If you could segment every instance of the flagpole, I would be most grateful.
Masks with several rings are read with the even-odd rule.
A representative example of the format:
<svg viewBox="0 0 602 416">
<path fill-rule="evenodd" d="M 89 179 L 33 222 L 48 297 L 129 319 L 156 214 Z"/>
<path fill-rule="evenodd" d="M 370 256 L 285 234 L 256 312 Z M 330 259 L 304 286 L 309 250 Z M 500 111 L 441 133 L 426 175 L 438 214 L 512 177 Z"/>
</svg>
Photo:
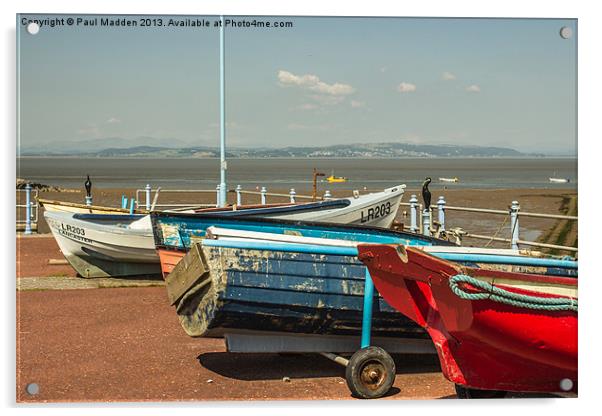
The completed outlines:
<svg viewBox="0 0 602 416">
<path fill-rule="evenodd" d="M 227 200 L 227 193 L 226 176 L 227 164 L 225 156 L 225 138 L 226 134 L 225 113 L 225 55 L 224 50 L 225 46 L 224 33 L 224 20 L 223 16 L 220 16 L 220 180 L 220 195 L 218 203 L 219 207 L 225 207 Z"/>
</svg>

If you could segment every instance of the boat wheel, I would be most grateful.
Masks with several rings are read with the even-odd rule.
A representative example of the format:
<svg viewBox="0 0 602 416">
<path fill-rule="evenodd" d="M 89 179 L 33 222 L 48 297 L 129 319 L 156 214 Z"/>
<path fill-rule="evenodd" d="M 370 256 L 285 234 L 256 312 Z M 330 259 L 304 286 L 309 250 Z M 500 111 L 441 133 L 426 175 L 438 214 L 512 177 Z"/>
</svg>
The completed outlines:
<svg viewBox="0 0 602 416">
<path fill-rule="evenodd" d="M 506 391 L 494 390 L 483 390 L 470 388 L 455 384 L 455 388 L 456 392 L 458 398 L 463 399 L 487 399 L 504 398 L 507 393 Z"/>
<path fill-rule="evenodd" d="M 348 387 L 354 396 L 361 398 L 368 399 L 379 398 L 386 394 L 390 389 L 393 384 L 395 377 L 395 365 L 393 360 L 389 354 L 383 349 L 378 347 L 371 346 L 362 349 L 354 353 L 350 359 L 346 369 L 346 379 Z"/>
</svg>

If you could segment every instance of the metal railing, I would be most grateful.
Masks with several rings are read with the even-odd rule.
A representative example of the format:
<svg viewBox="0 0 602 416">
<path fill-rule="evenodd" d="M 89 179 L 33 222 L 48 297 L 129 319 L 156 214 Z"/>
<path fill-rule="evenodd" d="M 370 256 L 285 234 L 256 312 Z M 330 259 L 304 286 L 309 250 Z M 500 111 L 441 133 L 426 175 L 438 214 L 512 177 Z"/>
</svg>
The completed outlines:
<svg viewBox="0 0 602 416">
<path fill-rule="evenodd" d="M 574 221 L 578 221 L 578 217 L 568 215 L 521 212 L 519 202 L 513 200 L 508 210 L 502 210 L 468 207 L 448 206 L 443 196 L 440 196 L 436 204 L 436 208 L 432 207 L 428 211 L 423 209 L 422 204 L 419 204 L 416 195 L 412 195 L 409 203 L 401 203 L 401 205 L 410 206 L 410 231 L 417 232 L 427 235 L 433 234 L 432 226 L 435 221 L 431 221 L 432 210 L 437 208 L 438 216 L 438 232 L 446 231 L 445 216 L 446 211 L 454 211 L 506 216 L 510 219 L 509 228 L 511 238 L 507 238 L 497 237 L 497 234 L 490 236 L 467 232 L 462 230 L 453 230 L 459 240 L 463 237 L 508 243 L 510 243 L 512 249 L 517 249 L 522 245 L 561 250 L 572 252 L 578 252 L 578 248 L 575 247 L 531 241 L 519 239 L 520 232 L 519 217 L 526 217 L 541 218 Z"/>
<path fill-rule="evenodd" d="M 159 195 L 170 194 L 206 194 L 217 193 L 217 198 L 219 198 L 219 184 L 217 190 L 199 189 L 167 189 L 157 188 L 153 191 L 152 187 L 148 183 L 144 189 L 137 189 L 135 199 L 130 201 L 130 205 L 134 204 L 138 208 L 149 210 L 172 208 L 208 208 L 218 206 L 218 203 L 214 204 L 184 203 L 158 203 Z M 127 208 L 128 199 L 122 195 L 122 208 Z M 142 192 L 144 195 L 144 204 L 140 204 Z"/>
<path fill-rule="evenodd" d="M 150 184 L 147 184 L 145 188 L 136 190 L 136 196 L 134 200 L 130 200 L 130 206 L 132 203 L 138 208 L 143 208 L 147 210 L 160 208 L 205 207 L 218 207 L 220 194 L 220 185 L 217 185 L 215 190 L 199 189 L 175 190 L 164 190 L 160 188 L 153 190 Z M 243 195 L 259 195 L 262 206 L 267 204 L 267 197 L 273 197 L 288 198 L 291 203 L 296 203 L 298 199 L 313 200 L 312 196 L 297 194 L 293 187 L 288 194 L 282 193 L 273 193 L 267 192 L 267 187 L 261 187 L 260 191 L 243 190 L 240 184 L 235 189 L 227 191 L 236 194 L 236 205 L 242 205 L 243 201 Z M 158 196 L 169 193 L 174 194 L 206 194 L 215 193 L 216 197 L 216 204 L 176 203 L 172 203 L 158 204 Z M 326 190 L 322 196 L 316 199 L 327 200 L 332 198 L 330 191 Z M 128 200 L 124 195 L 122 198 L 122 208 L 127 208 Z M 144 204 L 141 204 L 142 194 L 144 194 Z"/>
<path fill-rule="evenodd" d="M 16 223 L 17 229 L 23 226 L 24 234 L 32 234 L 33 230 L 37 230 L 39 207 L 37 199 L 38 199 L 38 189 L 33 189 L 29 183 L 24 188 L 15 190 L 19 193 L 25 193 L 25 203 L 23 204 L 16 203 L 17 214 Z M 18 210 L 25 208 L 24 218 L 20 218 Z"/>
<path fill-rule="evenodd" d="M 426 235 L 439 235 L 443 232 L 454 235 L 460 244 L 463 237 L 488 241 L 487 245 L 492 242 L 509 243 L 512 248 L 516 249 L 521 245 L 576 252 L 579 250 L 575 247 L 524 240 L 520 238 L 520 217 L 577 221 L 578 216 L 527 212 L 521 211 L 518 201 L 513 201 L 507 210 L 455 206 L 447 205 L 444 197 L 440 196 L 437 201 L 428 211 L 420 204 L 416 195 L 411 195 L 409 202 L 401 202 L 400 206 L 410 207 L 409 231 Z M 135 208 L 148 210 L 216 207 L 219 203 L 220 189 L 219 185 L 214 189 L 153 189 L 149 183 L 144 189 L 136 189 L 135 198 L 129 199 L 122 195 L 122 208 L 129 208 L 132 213 Z M 446 217 L 447 211 L 464 212 L 482 214 L 505 216 L 502 226 L 491 236 L 469 232 L 458 228 L 447 230 Z M 25 208 L 25 218 L 17 220 L 17 226 L 24 225 L 24 234 L 31 234 L 33 229 L 37 227 L 39 207 L 37 201 L 38 191 L 27 184 L 24 189 L 16 190 L 25 193 L 25 204 L 16 204 L 17 209 Z M 287 198 L 291 203 L 295 203 L 299 200 L 312 200 L 313 196 L 297 194 L 293 187 L 288 193 L 270 193 L 264 185 L 258 190 L 243 190 L 240 184 L 235 189 L 227 191 L 236 195 L 236 205 L 243 205 L 243 195 L 260 196 L 260 204 L 267 204 L 268 198 Z M 164 203 L 158 203 L 159 196 L 166 194 L 214 194 L 216 199 L 215 204 L 183 203 L 170 202 Z M 509 218 L 508 227 L 510 238 L 497 236 Z M 333 197 L 327 189 L 322 196 L 316 196 L 317 200 L 327 200 Z M 92 205 L 92 196 L 86 196 L 86 205 Z M 437 221 L 433 216 L 435 209 L 437 213 Z"/>
</svg>

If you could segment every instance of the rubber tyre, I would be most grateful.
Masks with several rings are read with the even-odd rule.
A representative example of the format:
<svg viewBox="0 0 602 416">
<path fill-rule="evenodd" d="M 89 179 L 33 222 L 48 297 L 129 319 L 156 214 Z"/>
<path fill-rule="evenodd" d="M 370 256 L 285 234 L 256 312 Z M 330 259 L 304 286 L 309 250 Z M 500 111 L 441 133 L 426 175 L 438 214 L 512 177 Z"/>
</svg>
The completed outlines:
<svg viewBox="0 0 602 416">
<path fill-rule="evenodd" d="M 395 379 L 395 364 L 392 358 L 386 351 L 379 347 L 370 346 L 357 351 L 352 355 L 346 368 L 346 379 L 348 387 L 353 396 L 364 399 L 372 399 L 384 396 L 391 388 Z"/>
<path fill-rule="evenodd" d="M 459 385 L 455 383 L 455 388 L 458 399 L 490 399 L 503 398 L 507 395 L 507 391 L 493 390 L 486 390 L 474 389 Z"/>
</svg>

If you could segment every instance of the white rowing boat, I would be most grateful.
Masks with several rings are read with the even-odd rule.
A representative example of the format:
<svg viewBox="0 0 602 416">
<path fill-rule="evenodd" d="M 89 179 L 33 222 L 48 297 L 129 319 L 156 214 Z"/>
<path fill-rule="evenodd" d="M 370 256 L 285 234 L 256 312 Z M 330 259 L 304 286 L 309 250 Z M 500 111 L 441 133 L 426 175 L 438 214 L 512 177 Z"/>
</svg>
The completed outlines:
<svg viewBox="0 0 602 416">
<path fill-rule="evenodd" d="M 64 256 L 79 274 L 84 277 L 98 277 L 161 274 L 158 254 L 156 254 L 151 222 L 149 215 L 137 214 L 130 215 L 120 212 L 112 214 L 78 213 L 46 210 L 44 216 Z M 380 192 L 347 198 L 304 204 L 251 208 L 238 211 L 231 210 L 198 213 L 207 217 L 216 216 L 215 224 L 219 224 L 219 217 L 242 217 L 249 218 L 258 217 L 344 224 L 357 224 L 384 227 L 390 227 L 396 215 L 406 185 L 401 185 Z"/>
<path fill-rule="evenodd" d="M 439 177 L 439 181 L 444 182 L 451 183 L 455 183 L 459 182 L 459 179 L 457 177 L 451 178 Z"/>
<path fill-rule="evenodd" d="M 550 177 L 549 180 L 552 183 L 568 183 L 571 181 L 567 178 L 562 178 Z"/>
</svg>

